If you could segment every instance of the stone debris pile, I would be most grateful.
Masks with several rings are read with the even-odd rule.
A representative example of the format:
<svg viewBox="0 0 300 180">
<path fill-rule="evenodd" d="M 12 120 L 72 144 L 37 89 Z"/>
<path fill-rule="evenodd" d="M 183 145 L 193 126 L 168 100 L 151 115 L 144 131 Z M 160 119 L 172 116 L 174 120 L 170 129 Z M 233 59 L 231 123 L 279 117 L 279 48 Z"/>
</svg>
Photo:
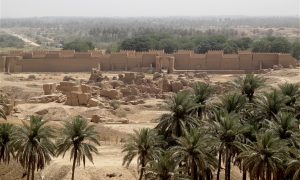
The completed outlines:
<svg viewBox="0 0 300 180">
<path fill-rule="evenodd" d="M 120 100 L 128 104 L 136 104 L 143 103 L 142 99 L 153 98 L 165 98 L 170 96 L 165 93 L 174 93 L 191 88 L 193 83 L 197 82 L 196 78 L 197 78 L 203 81 L 209 81 L 208 75 L 205 73 L 193 73 L 189 72 L 175 76 L 155 72 L 151 78 L 151 76 L 147 76 L 143 73 L 126 72 L 110 79 L 106 76 L 103 76 L 102 72 L 98 69 L 92 69 L 89 81 L 85 83 L 73 81 L 74 78 L 69 76 L 64 78 L 65 81 L 60 82 L 58 85 L 54 83 L 43 84 L 44 96 L 32 98 L 30 101 L 43 103 L 52 102 L 63 102 L 67 105 L 74 106 L 80 106 L 95 107 L 114 100 Z"/>
</svg>

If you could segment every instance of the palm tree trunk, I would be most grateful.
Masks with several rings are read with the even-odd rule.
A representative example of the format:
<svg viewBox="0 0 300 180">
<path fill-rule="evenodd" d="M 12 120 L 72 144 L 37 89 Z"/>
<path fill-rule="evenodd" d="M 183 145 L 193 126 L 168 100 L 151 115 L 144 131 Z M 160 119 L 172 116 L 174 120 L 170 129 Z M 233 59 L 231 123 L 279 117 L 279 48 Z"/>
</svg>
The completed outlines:
<svg viewBox="0 0 300 180">
<path fill-rule="evenodd" d="M 4 153 L 4 149 L 6 148 L 2 147 L 1 149 L 0 156 L 0 162 L 2 159 L 4 163 L 5 162 Z"/>
<path fill-rule="evenodd" d="M 32 168 L 31 169 L 32 171 L 31 180 L 35 180 L 34 179 L 35 165 L 35 159 L 33 159 L 32 164 Z"/>
<path fill-rule="evenodd" d="M 145 165 L 145 161 L 143 157 L 141 159 L 141 167 L 139 180 L 142 180 L 144 172 Z"/>
<path fill-rule="evenodd" d="M 198 116 L 201 120 L 203 117 L 203 111 L 201 107 L 199 107 L 198 110 Z"/>
<path fill-rule="evenodd" d="M 197 173 L 196 170 L 197 172 L 196 167 L 195 162 L 196 161 L 192 160 L 191 169 L 191 180 L 197 180 Z"/>
<path fill-rule="evenodd" d="M 228 165 L 228 180 L 232 179 L 231 178 L 231 155 L 229 152 Z"/>
<path fill-rule="evenodd" d="M 74 156 L 72 170 L 72 176 L 71 180 L 74 180 L 75 168 L 77 156 L 77 148 L 75 148 Z"/>
<path fill-rule="evenodd" d="M 177 121 L 176 130 L 177 132 L 176 133 L 177 137 L 181 137 L 182 134 L 181 131 L 179 120 Z"/>
<path fill-rule="evenodd" d="M 226 149 L 226 155 L 225 170 L 225 180 L 230 180 L 230 164 L 231 158 L 230 153 L 228 149 Z"/>
<path fill-rule="evenodd" d="M 30 173 L 31 161 L 32 157 L 31 155 L 28 161 L 28 165 L 27 174 L 27 180 L 30 180 Z"/>
<path fill-rule="evenodd" d="M 243 180 L 247 180 L 247 172 L 243 167 Z"/>
<path fill-rule="evenodd" d="M 218 163 L 217 178 L 217 180 L 220 180 L 220 176 L 221 164 L 222 152 L 223 151 L 219 150 L 219 154 Z"/>
<path fill-rule="evenodd" d="M 272 177 L 271 173 L 271 171 L 269 167 L 270 166 L 267 166 L 266 179 L 267 180 L 271 180 L 271 175 Z"/>
</svg>

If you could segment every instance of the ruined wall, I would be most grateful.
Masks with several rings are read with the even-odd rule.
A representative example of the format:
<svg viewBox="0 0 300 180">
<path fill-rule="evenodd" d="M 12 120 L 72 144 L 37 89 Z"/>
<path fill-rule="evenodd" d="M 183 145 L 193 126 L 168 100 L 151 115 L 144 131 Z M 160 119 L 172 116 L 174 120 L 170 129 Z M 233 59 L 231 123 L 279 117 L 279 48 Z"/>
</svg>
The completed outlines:
<svg viewBox="0 0 300 180">
<path fill-rule="evenodd" d="M 0 56 L 0 72 L 5 72 L 5 61 L 6 57 L 4 56 Z"/>
<path fill-rule="evenodd" d="M 115 54 L 111 54 L 110 59 L 110 64 L 111 70 L 125 70 L 128 58 L 127 59 L 127 54 L 123 53 L 125 54 L 119 53 L 119 54 L 117 53 Z"/>
<path fill-rule="evenodd" d="M 203 70 L 207 69 L 206 64 L 206 54 L 192 54 L 190 62 L 190 66 L 189 70 Z"/>
<path fill-rule="evenodd" d="M 209 70 L 221 70 L 221 62 L 223 59 L 223 51 L 208 51 L 206 57 L 206 68 Z"/>
<path fill-rule="evenodd" d="M 182 70 L 189 70 L 190 68 L 191 54 L 189 53 L 177 53 L 175 54 L 174 55 L 175 59 L 176 59 L 174 63 L 175 63 L 174 65 L 175 69 Z"/>
<path fill-rule="evenodd" d="M 239 54 L 239 69 L 246 70 L 252 70 L 259 69 L 259 67 L 254 68 L 252 65 L 253 65 L 253 54 L 251 53 L 243 53 Z"/>
<path fill-rule="evenodd" d="M 237 54 L 233 54 L 231 55 L 223 55 L 223 60 L 221 62 L 221 69 L 224 70 L 238 70 L 240 69 L 239 65 L 240 61 L 239 63 L 239 56 Z"/>
<path fill-rule="evenodd" d="M 253 59 L 255 62 L 260 61 L 262 69 L 274 68 L 273 67 L 273 65 L 278 65 L 278 54 L 272 53 L 254 53 L 253 55 Z"/>
<path fill-rule="evenodd" d="M 285 67 L 294 66 L 296 65 L 296 60 L 289 54 L 265 53 L 240 52 L 237 54 L 224 54 L 223 51 L 209 51 L 205 54 L 196 54 L 191 51 L 179 51 L 171 55 L 164 54 L 164 51 L 153 51 L 145 52 L 125 51 L 109 54 L 105 54 L 101 51 L 78 52 L 67 50 L 61 51 L 35 51 L 31 52 L 13 51 L 8 54 L 1 53 L 0 64 L 0 73 L 8 64 L 4 62 L 10 62 L 9 65 L 10 72 L 74 72 L 87 71 L 100 65 L 102 70 L 111 70 L 116 71 L 123 70 L 140 71 L 151 67 L 157 69 L 157 64 L 164 68 L 170 66 L 169 59 L 172 59 L 175 70 L 214 70 L 218 71 L 225 70 L 225 71 L 236 70 L 252 71 L 262 69 L 273 68 L 273 65 L 278 65 L 280 64 Z M 1 57 L 5 55 L 6 61 Z M 158 60 L 162 58 L 161 62 Z"/>
<path fill-rule="evenodd" d="M 294 58 L 289 54 L 279 54 L 278 57 L 278 64 L 282 65 L 284 67 L 289 67 L 290 65 L 295 66 L 296 66 L 296 62 Z"/>
<path fill-rule="evenodd" d="M 142 67 L 150 67 L 151 64 L 154 69 L 155 65 L 156 55 L 152 54 L 146 54 L 142 56 Z"/>
<path fill-rule="evenodd" d="M 100 61 L 96 59 L 83 58 L 79 58 L 77 59 L 25 59 L 19 60 L 19 64 L 21 64 L 23 73 L 24 72 L 85 72 L 89 71 L 93 68 L 97 67 L 100 62 Z"/>
</svg>

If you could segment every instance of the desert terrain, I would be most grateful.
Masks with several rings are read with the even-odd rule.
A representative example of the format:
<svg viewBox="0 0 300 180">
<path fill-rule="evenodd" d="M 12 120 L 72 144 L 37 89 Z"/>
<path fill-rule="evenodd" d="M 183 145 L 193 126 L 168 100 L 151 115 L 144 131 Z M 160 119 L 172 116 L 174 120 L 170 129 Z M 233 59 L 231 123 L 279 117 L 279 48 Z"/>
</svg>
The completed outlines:
<svg viewBox="0 0 300 180">
<path fill-rule="evenodd" d="M 136 160 L 127 168 L 122 165 L 122 146 L 128 136 L 133 130 L 145 127 L 155 127 L 158 118 L 163 114 L 168 112 L 166 106 L 166 100 L 176 91 L 188 89 L 193 82 L 202 81 L 208 82 L 217 87 L 218 93 L 221 93 L 232 90 L 230 83 L 240 75 L 225 75 L 185 73 L 181 74 L 162 75 L 158 80 L 152 80 L 155 75 L 148 73 L 142 74 L 143 82 L 154 83 L 158 83 L 157 88 L 162 88 L 162 91 L 158 93 L 144 92 L 139 91 L 126 95 L 124 90 L 122 97 L 117 98 L 99 95 L 92 95 L 97 98 L 97 105 L 92 107 L 89 105 L 81 105 L 67 104 L 66 95 L 56 91 L 49 94 L 55 94 L 55 99 L 53 100 L 51 95 L 44 95 L 45 91 L 45 84 L 58 84 L 64 80 L 70 81 L 76 84 L 86 84 L 90 83 L 91 75 L 90 71 L 85 73 L 24 73 L 8 74 L 0 73 L 0 92 L 7 95 L 14 105 L 7 121 L 1 119 L 0 123 L 7 122 L 17 124 L 27 120 L 30 115 L 37 115 L 42 116 L 44 120 L 48 120 L 50 125 L 54 128 L 59 126 L 61 121 L 66 121 L 75 116 L 80 115 L 92 122 L 96 127 L 101 139 L 101 145 L 98 149 L 100 154 L 94 156 L 94 163 L 87 162 L 86 167 L 81 166 L 76 169 L 75 174 L 75 179 L 85 180 L 108 179 L 137 179 L 136 164 Z M 42 176 L 46 179 L 70 179 L 72 163 L 68 153 L 64 158 L 60 157 L 54 157 L 50 164 L 42 171 L 37 173 L 36 179 L 40 179 Z M 296 83 L 300 83 L 300 69 L 292 69 L 270 70 L 261 75 L 267 79 L 265 89 L 278 86 L 277 85 L 285 82 Z M 125 81 L 119 82 L 121 78 L 120 74 L 129 73 L 127 72 L 101 72 L 101 76 L 105 79 L 100 84 L 94 83 L 91 87 L 99 86 L 102 92 L 106 87 L 107 84 L 112 84 L 121 83 L 112 88 L 118 92 L 122 89 L 132 89 L 139 86 L 134 83 L 129 83 Z M 22 179 L 23 169 L 16 161 L 7 165 L 0 165 L 0 179 Z M 171 82 L 180 82 L 184 85 L 175 86 L 169 90 L 164 90 L 164 85 L 160 85 L 162 79 L 166 79 Z M 241 172 L 234 166 L 232 175 L 233 180 L 241 176 Z M 45 100 L 45 96 L 51 96 L 51 98 Z M 136 73 L 136 81 L 140 73 Z"/>
</svg>

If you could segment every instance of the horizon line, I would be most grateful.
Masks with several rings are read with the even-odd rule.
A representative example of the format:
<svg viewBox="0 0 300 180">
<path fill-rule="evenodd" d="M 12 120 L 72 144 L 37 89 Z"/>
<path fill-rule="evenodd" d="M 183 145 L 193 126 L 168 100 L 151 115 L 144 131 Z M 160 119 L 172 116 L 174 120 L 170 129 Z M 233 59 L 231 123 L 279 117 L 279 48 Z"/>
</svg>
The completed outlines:
<svg viewBox="0 0 300 180">
<path fill-rule="evenodd" d="M 299 15 L 196 15 L 198 16 L 192 15 L 179 15 L 159 16 L 78 16 L 74 15 L 68 16 L 70 15 L 66 15 L 62 16 L 27 16 L 21 17 L 23 16 L 17 17 L 8 17 L 10 16 L 4 17 L 0 16 L 0 19 L 23 19 L 42 18 L 117 18 L 121 19 L 128 18 L 219 18 L 223 17 L 226 18 L 230 17 L 239 18 L 275 18 L 273 17 L 280 18 L 299 18 Z"/>
</svg>

